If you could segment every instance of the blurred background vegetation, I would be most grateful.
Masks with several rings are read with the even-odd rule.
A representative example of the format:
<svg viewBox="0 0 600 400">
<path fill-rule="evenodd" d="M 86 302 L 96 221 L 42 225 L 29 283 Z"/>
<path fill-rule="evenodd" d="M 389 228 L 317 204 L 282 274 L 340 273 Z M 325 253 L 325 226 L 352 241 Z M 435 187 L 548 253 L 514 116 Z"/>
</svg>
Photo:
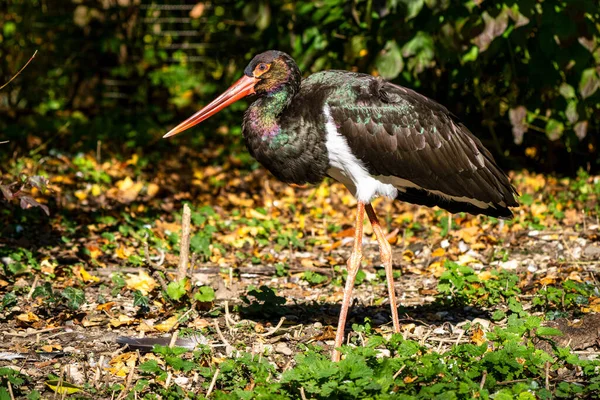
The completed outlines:
<svg viewBox="0 0 600 400">
<path fill-rule="evenodd" d="M 411 87 L 447 106 L 477 134 L 505 167 L 573 174 L 581 167 L 591 172 L 600 170 L 600 6 L 593 0 L 335 0 L 299 1 L 97 0 L 4 0 L 0 5 L 0 85 L 8 81 L 37 50 L 38 56 L 18 78 L 0 92 L 0 143 L 0 161 L 17 155 L 88 152 L 102 142 L 104 149 L 127 156 L 132 153 L 162 154 L 175 150 L 175 143 L 197 146 L 219 143 L 238 151 L 243 104 L 238 104 L 175 142 L 159 140 L 164 132 L 203 105 L 241 75 L 244 67 L 254 54 L 269 49 L 279 49 L 292 54 L 306 75 L 324 69 L 346 69 L 380 75 L 401 85 Z"/>
</svg>

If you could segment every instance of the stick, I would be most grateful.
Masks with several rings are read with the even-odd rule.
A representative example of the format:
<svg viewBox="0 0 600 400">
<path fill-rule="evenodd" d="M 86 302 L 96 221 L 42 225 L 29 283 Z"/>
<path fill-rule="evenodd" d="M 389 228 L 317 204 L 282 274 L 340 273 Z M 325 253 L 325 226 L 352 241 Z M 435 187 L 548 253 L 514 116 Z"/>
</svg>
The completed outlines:
<svg viewBox="0 0 600 400">
<path fill-rule="evenodd" d="M 177 280 L 180 281 L 186 277 L 187 273 L 187 267 L 189 259 L 190 230 L 191 216 L 191 212 L 189 207 L 186 203 L 184 205 L 182 217 L 182 230 L 180 248 L 180 256 L 178 269 L 177 274 Z"/>
<path fill-rule="evenodd" d="M 279 322 L 273 329 L 268 332 L 261 334 L 259 334 L 259 336 L 264 337 L 268 337 L 276 333 L 285 321 L 285 317 L 281 317 L 281 318 Z"/>
<path fill-rule="evenodd" d="M 209 398 L 209 397 L 213 390 L 216 383 L 217 378 L 220 371 L 220 369 L 218 366 L 217 368 L 209 386 L 209 387 L 205 396 L 205 398 Z"/>
<path fill-rule="evenodd" d="M 29 64 L 34 58 L 36 56 L 37 52 L 37 49 L 34 53 L 22 68 L 7 82 L 2 86 L 0 87 L 0 91 L 1 90 L 13 81 Z"/>
</svg>

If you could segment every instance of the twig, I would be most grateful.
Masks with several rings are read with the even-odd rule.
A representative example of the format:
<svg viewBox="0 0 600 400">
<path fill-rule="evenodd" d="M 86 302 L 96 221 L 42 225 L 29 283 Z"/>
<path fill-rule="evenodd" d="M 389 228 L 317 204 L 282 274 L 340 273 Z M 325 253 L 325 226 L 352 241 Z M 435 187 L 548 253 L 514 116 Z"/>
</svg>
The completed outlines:
<svg viewBox="0 0 600 400">
<path fill-rule="evenodd" d="M 400 374 L 404 369 L 406 366 L 407 365 L 402 365 L 404 366 L 401 366 L 399 370 L 394 374 L 392 379 L 395 380 Z"/>
<path fill-rule="evenodd" d="M 169 348 L 173 348 L 177 340 L 178 334 L 178 330 L 175 330 L 172 336 L 169 344 Z"/>
<path fill-rule="evenodd" d="M 0 141 L 0 144 L 5 144 L 11 142 L 7 140 L 8 141 Z"/>
<path fill-rule="evenodd" d="M 547 361 L 545 364 L 545 387 L 549 392 L 550 388 L 549 375 L 550 363 Z"/>
<path fill-rule="evenodd" d="M 286 319 L 284 318 L 286 317 L 281 317 L 281 318 L 278 324 L 273 329 L 268 332 L 261 334 L 259 334 L 259 336 L 264 337 L 268 337 L 276 333 L 283 324 Z"/>
<path fill-rule="evenodd" d="M 218 375 L 220 371 L 220 369 L 218 366 L 217 368 L 209 386 L 209 387 L 205 396 L 205 398 L 209 398 L 209 397 L 213 390 L 215 386 Z"/>
<path fill-rule="evenodd" d="M 191 217 L 191 212 L 189 206 L 186 204 L 184 204 L 182 218 L 182 230 L 180 246 L 180 255 L 179 264 L 177 272 L 177 280 L 180 281 L 186 277 L 187 273 L 187 267 L 189 260 L 190 231 Z"/>
<path fill-rule="evenodd" d="M 10 395 L 10 399 L 12 400 L 16 400 L 15 399 L 10 381 L 7 381 L 8 389 Z"/>
<path fill-rule="evenodd" d="M 506 385 L 514 383 L 525 382 L 527 382 L 531 379 L 518 379 L 514 380 L 511 380 L 499 382 L 495 383 L 498 385 Z"/>
<path fill-rule="evenodd" d="M 225 312 L 225 321 L 228 328 L 231 334 L 232 327 L 230 322 L 231 316 L 230 318 L 229 306 L 229 302 L 227 301 L 226 300 L 224 304 Z"/>
<path fill-rule="evenodd" d="M 216 329 L 218 335 L 220 339 L 226 346 L 227 347 L 231 347 L 231 345 L 223 335 L 222 331 L 220 329 L 218 321 L 215 321 L 214 325 Z"/>
<path fill-rule="evenodd" d="M 96 372 L 94 378 L 94 385 L 96 388 L 99 380 L 100 380 L 101 374 L 101 368 L 104 362 L 104 355 L 101 355 L 97 364 L 96 365 Z"/>
<path fill-rule="evenodd" d="M 37 274 L 34 279 L 33 283 L 29 292 L 26 297 L 26 300 L 31 300 L 32 296 L 33 293 L 37 285 L 39 278 L 39 277 Z"/>
<path fill-rule="evenodd" d="M 302 400 L 308 400 L 305 394 L 304 388 L 302 387 L 300 387 L 300 393 Z"/>
<path fill-rule="evenodd" d="M 36 56 L 37 52 L 37 49 L 34 53 L 22 68 L 7 82 L 2 86 L 0 87 L 0 91 L 1 90 L 13 81 L 29 64 L 34 58 Z"/>
<path fill-rule="evenodd" d="M 50 332 L 56 330 L 63 329 L 63 327 L 53 327 L 51 328 L 47 328 L 39 330 L 27 332 L 17 333 L 4 333 L 2 334 L 6 336 L 17 337 L 23 337 L 21 338 L 27 337 L 32 335 L 36 335 L 41 333 Z"/>
<path fill-rule="evenodd" d="M 480 384 L 480 390 L 482 390 L 485 384 L 487 376 L 487 370 L 484 370 L 482 374 L 482 378 Z"/>
</svg>

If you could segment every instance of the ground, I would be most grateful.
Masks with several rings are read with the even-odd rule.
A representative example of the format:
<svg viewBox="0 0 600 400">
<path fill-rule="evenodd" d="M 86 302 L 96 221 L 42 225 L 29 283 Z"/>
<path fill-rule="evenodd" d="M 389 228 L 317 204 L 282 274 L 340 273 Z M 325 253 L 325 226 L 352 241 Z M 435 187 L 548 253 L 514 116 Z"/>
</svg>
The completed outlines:
<svg viewBox="0 0 600 400">
<path fill-rule="evenodd" d="M 445 211 L 378 199 L 374 204 L 392 244 L 403 335 L 392 335 L 384 275 L 370 226 L 366 222 L 363 270 L 357 278 L 354 303 L 349 316 L 344 360 L 338 365 L 329 362 L 345 274 L 345 265 L 352 243 L 355 201 L 342 186 L 330 180 L 313 187 L 286 187 L 248 159 L 219 149 L 190 151 L 154 163 L 136 154 L 121 160 L 98 153 L 19 160 L 1 176 L 5 197 L 0 244 L 0 337 L 0 398 L 71 396 L 75 398 L 357 398 L 597 398 L 599 393 L 600 295 L 597 279 L 600 269 L 599 178 L 581 172 L 577 178 L 565 179 L 519 171 L 509 174 L 520 194 L 521 205 L 510 222 L 472 215 L 450 215 Z M 184 202 L 191 207 L 191 259 L 183 281 L 175 278 L 181 247 L 181 215 Z M 124 346 L 137 338 L 162 338 L 158 348 L 141 340 L 137 346 Z"/>
</svg>

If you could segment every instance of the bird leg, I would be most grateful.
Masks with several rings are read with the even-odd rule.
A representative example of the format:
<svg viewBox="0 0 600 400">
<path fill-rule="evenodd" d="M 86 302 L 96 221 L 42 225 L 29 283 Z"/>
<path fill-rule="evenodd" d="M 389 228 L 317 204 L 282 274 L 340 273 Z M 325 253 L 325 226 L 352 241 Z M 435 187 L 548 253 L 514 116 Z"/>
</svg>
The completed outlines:
<svg viewBox="0 0 600 400">
<path fill-rule="evenodd" d="M 382 228 L 371 204 L 367 204 L 365 209 L 379 244 L 381 261 L 384 267 L 386 274 L 389 297 L 394 333 L 400 333 L 400 326 L 398 316 L 398 311 L 396 301 L 395 290 L 393 276 L 393 271 L 391 247 Z"/>
<path fill-rule="evenodd" d="M 343 295 L 343 299 L 339 317 L 332 358 L 332 361 L 336 362 L 340 360 L 341 354 L 339 350 L 343 343 L 346 319 L 352 296 L 353 287 L 357 273 L 360 267 L 362 256 L 362 246 L 363 228 L 365 204 L 358 201 L 355 228 L 354 243 L 351 255 L 347 262 L 347 276 Z"/>
</svg>

